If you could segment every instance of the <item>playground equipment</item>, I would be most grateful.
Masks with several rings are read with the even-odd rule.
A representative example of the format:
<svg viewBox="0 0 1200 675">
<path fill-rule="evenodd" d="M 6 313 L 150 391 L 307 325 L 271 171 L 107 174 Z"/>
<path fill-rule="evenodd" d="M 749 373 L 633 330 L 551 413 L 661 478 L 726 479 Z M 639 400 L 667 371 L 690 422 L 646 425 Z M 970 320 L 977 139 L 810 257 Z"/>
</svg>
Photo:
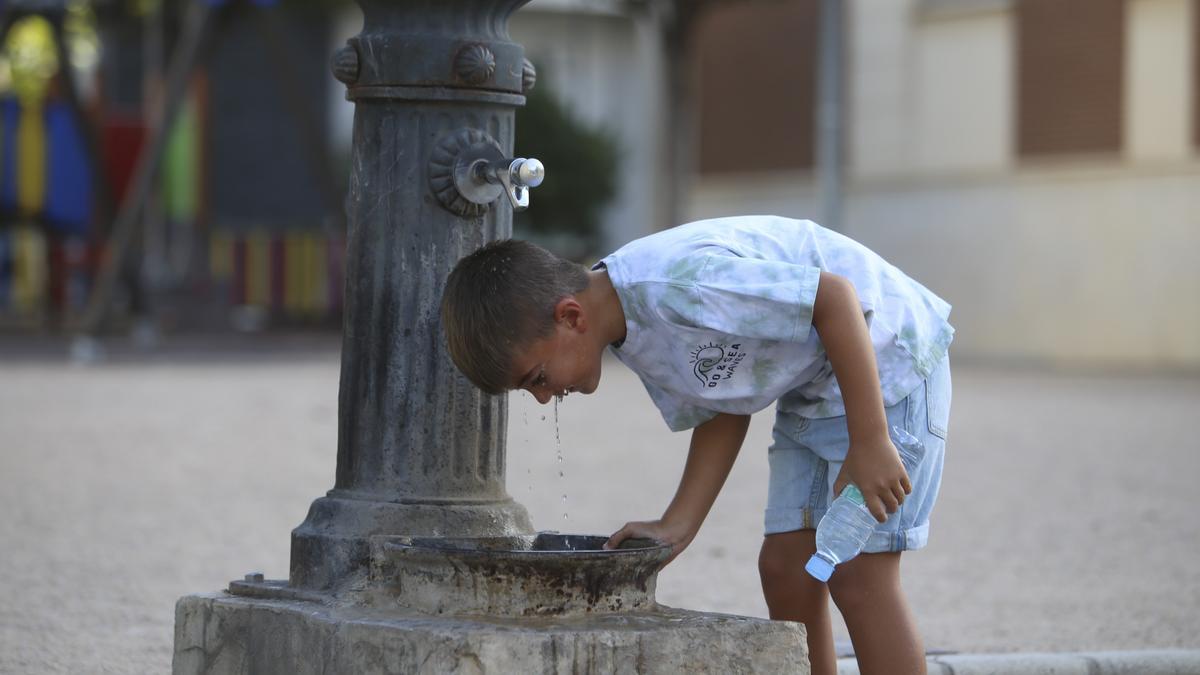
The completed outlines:
<svg viewBox="0 0 1200 675">
<path fill-rule="evenodd" d="M 90 346 L 110 301 L 117 273 L 138 226 L 162 158 L 168 131 L 178 112 L 190 77 L 214 46 L 221 12 L 226 12 L 238 4 L 237 0 L 208 0 L 188 4 L 180 38 L 167 68 L 161 116 L 152 121 L 145 146 L 134 170 L 130 190 L 116 214 L 110 237 L 110 252 L 100 267 L 93 290 L 81 322 L 76 351 L 89 354 L 95 350 Z M 256 0 L 248 5 L 253 11 L 256 25 L 267 47 L 265 52 L 272 61 L 284 96 L 288 98 L 308 133 L 304 134 L 309 140 L 323 135 L 308 113 L 310 104 L 299 99 L 293 73 L 287 64 L 286 43 L 269 9 L 277 3 L 269 0 Z M 308 143 L 314 150 L 314 164 L 323 175 L 322 184 L 330 201 L 336 203 L 337 191 L 330 166 L 318 143 Z"/>
<path fill-rule="evenodd" d="M 326 141 L 328 135 L 314 108 L 325 103 L 300 89 L 294 40 L 278 2 L 226 0 L 146 5 L 146 17 L 125 17 L 153 37 L 168 16 L 179 26 L 159 85 L 150 84 L 148 105 L 139 102 L 133 111 L 111 109 L 106 101 L 97 115 L 84 110 L 65 42 L 71 14 L 88 5 L 77 0 L 21 0 L 0 4 L 0 26 L 23 34 L 33 25 L 54 61 L 27 80 L 40 86 L 10 87 L 14 95 L 0 102 L 0 118 L 5 130 L 0 140 L 0 210 L 7 224 L 0 228 L 0 315 L 39 315 L 43 304 L 64 310 L 61 325 L 78 333 L 73 349 L 78 356 L 97 353 L 97 336 L 123 284 L 135 300 L 141 296 L 142 269 L 153 288 L 184 287 L 199 300 L 219 295 L 231 305 L 254 305 L 277 316 L 313 320 L 336 312 L 340 306 L 342 229 L 338 215 L 343 194 L 335 179 Z M 320 231 L 290 226 L 285 232 L 268 223 L 255 228 L 230 228 L 211 221 L 210 199 L 203 174 L 210 150 L 200 146 L 203 130 L 226 110 L 207 110 L 203 93 L 195 100 L 197 74 L 205 71 L 235 27 L 246 44 L 244 26 L 254 36 L 248 57 L 271 68 L 260 88 L 285 104 L 301 162 L 323 204 Z M 158 60 L 152 57 L 140 67 L 154 74 Z M 116 9 L 107 9 L 109 29 Z"/>
<path fill-rule="evenodd" d="M 61 306 L 82 301 L 88 268 L 93 264 L 93 216 L 104 212 L 111 204 L 111 189 L 100 166 L 96 131 L 82 107 L 68 47 L 69 26 L 73 17 L 66 2 L 31 2 L 27 0 L 0 4 L 0 44 L 6 53 L 8 70 L 7 92 L 0 100 L 0 308 L 15 307 L 20 313 L 31 314 L 41 309 L 47 290 L 53 303 Z"/>
</svg>

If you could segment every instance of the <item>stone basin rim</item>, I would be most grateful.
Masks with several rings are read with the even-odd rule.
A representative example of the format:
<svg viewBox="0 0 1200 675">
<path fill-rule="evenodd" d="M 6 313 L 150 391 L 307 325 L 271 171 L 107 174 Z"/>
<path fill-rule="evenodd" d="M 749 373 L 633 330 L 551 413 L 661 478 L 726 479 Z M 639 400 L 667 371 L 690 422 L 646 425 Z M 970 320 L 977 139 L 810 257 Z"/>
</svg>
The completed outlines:
<svg viewBox="0 0 1200 675">
<path fill-rule="evenodd" d="M 639 538 L 626 539 L 617 549 L 608 550 L 599 548 L 609 537 L 600 535 L 564 535 L 554 532 L 543 532 L 535 535 L 483 537 L 453 537 L 401 536 L 389 537 L 382 543 L 386 549 L 409 555 L 423 555 L 480 558 L 510 557 L 520 559 L 540 559 L 569 558 L 573 560 L 624 558 L 652 558 L 670 556 L 671 546 L 651 539 Z M 505 542 L 526 541 L 532 546 L 547 540 L 595 544 L 597 548 L 516 548 L 512 546 L 505 546 Z"/>
</svg>

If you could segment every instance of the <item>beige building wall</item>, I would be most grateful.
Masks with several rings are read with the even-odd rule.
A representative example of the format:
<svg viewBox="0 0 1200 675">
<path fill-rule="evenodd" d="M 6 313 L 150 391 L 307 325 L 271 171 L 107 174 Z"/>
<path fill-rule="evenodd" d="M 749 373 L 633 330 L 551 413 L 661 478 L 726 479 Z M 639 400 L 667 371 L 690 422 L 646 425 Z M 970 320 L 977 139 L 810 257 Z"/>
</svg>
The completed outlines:
<svg viewBox="0 0 1200 675">
<path fill-rule="evenodd" d="M 1192 157 L 1195 151 L 1190 142 L 1193 98 L 1191 74 L 1193 22 L 1191 14 L 1195 5 L 1194 0 L 1128 0 L 1126 29 L 1128 50 L 1126 65 L 1126 109 L 1128 113 L 1125 122 L 1126 151 L 1131 161 L 1148 163 L 1160 161 L 1174 162 Z"/>
<path fill-rule="evenodd" d="M 913 55 L 911 35 L 908 29 L 909 17 L 914 10 L 914 0 L 861 0 L 847 4 L 848 22 L 847 71 L 853 74 L 846 83 L 848 105 L 846 123 L 851 131 L 846 139 L 848 163 L 859 176 L 889 175 L 904 172 L 908 159 L 913 93 L 911 79 Z"/>
<path fill-rule="evenodd" d="M 875 249 L 954 304 L 955 352 L 977 358 L 1047 361 L 1070 366 L 1200 367 L 1200 255 L 1200 233 L 1193 214 L 1200 213 L 1200 170 L 1158 172 L 1117 167 L 1085 170 L 1044 168 L 979 180 L 944 181 L 936 187 L 918 179 L 860 185 L 851 193 L 848 234 Z"/>
<path fill-rule="evenodd" d="M 971 358 L 1044 362 L 1066 366 L 1200 368 L 1200 160 L 1192 140 L 1193 42 L 1192 0 L 1129 0 L 1125 9 L 1126 50 L 1122 152 L 1115 156 L 1064 156 L 1033 161 L 1016 157 L 1012 3 L 1001 0 L 852 0 L 848 36 L 848 169 L 844 231 L 881 253 L 954 304 L 955 354 Z M 690 202 L 690 217 L 767 212 L 806 218 L 819 212 L 812 174 L 794 173 L 700 179 Z"/>
<path fill-rule="evenodd" d="M 1010 168 L 1013 143 L 1011 105 L 1012 60 L 1011 56 L 1012 30 L 1007 12 L 991 10 L 968 13 L 925 13 L 915 23 L 911 37 L 911 70 L 906 75 L 909 80 L 907 150 L 907 158 L 900 172 L 913 170 L 934 175 L 947 173 L 993 171 Z"/>
<path fill-rule="evenodd" d="M 601 224 L 606 251 L 653 230 L 662 210 L 660 197 L 666 178 L 662 171 L 666 124 L 665 67 L 662 55 L 659 20 L 651 6 L 635 6 L 613 0 L 533 0 L 510 19 L 510 35 L 524 47 L 526 55 L 537 69 L 539 86 L 550 89 L 582 119 L 615 135 L 620 158 L 616 195 Z M 570 166 L 546 166 L 547 181 L 554 180 L 554 174 L 571 170 Z M 536 202 L 537 190 L 531 192 L 531 202 Z"/>
</svg>

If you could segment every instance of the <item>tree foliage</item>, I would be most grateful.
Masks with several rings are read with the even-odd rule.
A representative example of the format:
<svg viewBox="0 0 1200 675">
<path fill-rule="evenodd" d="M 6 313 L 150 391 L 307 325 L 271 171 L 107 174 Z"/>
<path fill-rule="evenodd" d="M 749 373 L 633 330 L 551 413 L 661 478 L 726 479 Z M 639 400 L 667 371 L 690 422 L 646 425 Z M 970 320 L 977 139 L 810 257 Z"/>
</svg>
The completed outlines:
<svg viewBox="0 0 1200 675">
<path fill-rule="evenodd" d="M 531 192 L 529 209 L 516 215 L 513 226 L 518 236 L 546 243 L 562 255 L 580 259 L 596 253 L 603 210 L 616 194 L 617 144 L 609 132 L 586 124 L 542 86 L 529 93 L 525 106 L 517 110 L 515 149 L 516 156 L 538 158 L 546 167 L 546 180 Z"/>
</svg>

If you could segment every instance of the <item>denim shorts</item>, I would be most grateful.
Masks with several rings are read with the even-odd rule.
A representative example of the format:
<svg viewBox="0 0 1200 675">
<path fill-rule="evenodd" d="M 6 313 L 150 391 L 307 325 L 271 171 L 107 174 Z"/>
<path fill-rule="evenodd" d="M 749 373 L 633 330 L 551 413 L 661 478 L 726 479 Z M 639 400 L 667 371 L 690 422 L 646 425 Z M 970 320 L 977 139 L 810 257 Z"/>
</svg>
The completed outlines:
<svg viewBox="0 0 1200 675">
<path fill-rule="evenodd" d="M 770 478 L 765 523 L 765 535 L 815 528 L 829 507 L 833 485 L 846 456 L 849 442 L 845 416 L 813 419 L 779 411 L 773 430 L 773 442 L 769 449 Z M 930 517 L 940 486 L 952 390 L 948 356 L 934 370 L 927 379 L 904 399 L 885 409 L 889 428 L 899 426 L 925 443 L 926 450 L 922 460 L 910 477 L 912 488 L 898 511 L 890 515 L 885 523 L 879 525 L 864 549 L 868 553 L 919 549 L 927 545 Z"/>
</svg>

